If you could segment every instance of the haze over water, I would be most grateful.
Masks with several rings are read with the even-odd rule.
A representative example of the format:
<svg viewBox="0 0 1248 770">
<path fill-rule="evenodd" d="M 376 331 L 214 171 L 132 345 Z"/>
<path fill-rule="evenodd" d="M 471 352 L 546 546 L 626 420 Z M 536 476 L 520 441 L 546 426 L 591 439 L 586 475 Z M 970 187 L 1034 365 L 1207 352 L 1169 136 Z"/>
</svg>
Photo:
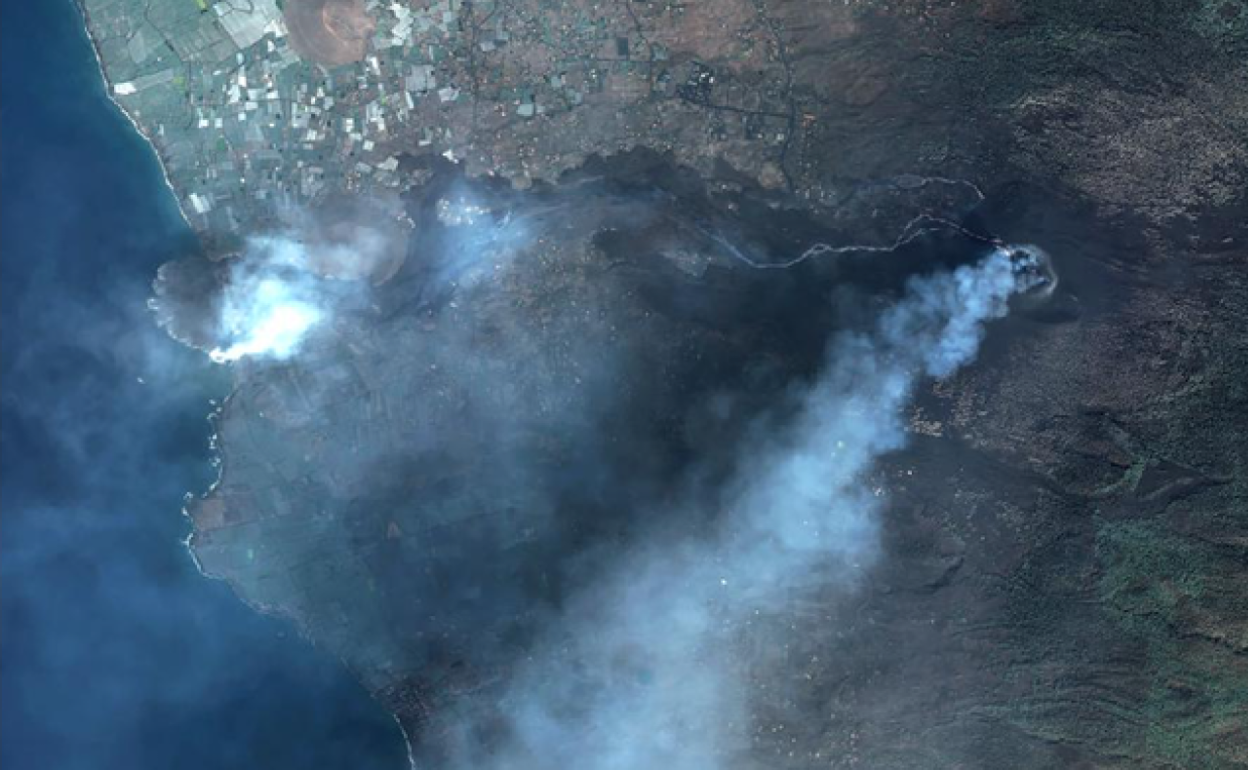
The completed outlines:
<svg viewBox="0 0 1248 770">
<path fill-rule="evenodd" d="M 206 413 L 227 388 L 221 370 L 157 330 L 144 306 L 157 265 L 194 247 L 149 148 L 107 98 L 79 13 L 69 0 L 4 3 L 0 175 L 3 184 L 2 275 L 3 482 L 0 486 L 0 580 L 4 669 L 0 715 L 0 766 L 7 768 L 161 768 L 402 768 L 406 763 L 399 729 L 338 663 L 298 638 L 286 622 L 261 617 L 234 597 L 227 586 L 201 577 L 182 543 L 190 527 L 179 513 L 184 492 L 204 490 L 211 480 Z"/>
</svg>

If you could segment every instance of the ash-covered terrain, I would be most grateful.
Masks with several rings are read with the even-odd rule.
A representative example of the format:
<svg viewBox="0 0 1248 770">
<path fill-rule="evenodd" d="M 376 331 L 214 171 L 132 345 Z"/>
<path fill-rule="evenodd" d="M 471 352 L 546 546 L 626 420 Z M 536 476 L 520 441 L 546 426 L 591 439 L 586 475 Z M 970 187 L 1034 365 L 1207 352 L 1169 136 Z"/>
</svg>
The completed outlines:
<svg viewBox="0 0 1248 770">
<path fill-rule="evenodd" d="M 234 390 L 215 416 L 221 480 L 190 508 L 194 557 L 257 609 L 290 618 L 311 641 L 337 654 L 404 726 L 418 768 L 1232 768 L 1248 766 L 1248 371 L 1248 11 L 1241 2 L 1112 4 L 730 2 L 726 3 L 382 4 L 290 1 L 135 17 L 125 2 L 86 3 L 106 73 L 121 104 L 153 140 L 207 253 L 167 264 L 156 282 L 155 315 L 172 335 L 233 368 Z M 165 49 L 133 42 L 190 26 Z"/>
</svg>

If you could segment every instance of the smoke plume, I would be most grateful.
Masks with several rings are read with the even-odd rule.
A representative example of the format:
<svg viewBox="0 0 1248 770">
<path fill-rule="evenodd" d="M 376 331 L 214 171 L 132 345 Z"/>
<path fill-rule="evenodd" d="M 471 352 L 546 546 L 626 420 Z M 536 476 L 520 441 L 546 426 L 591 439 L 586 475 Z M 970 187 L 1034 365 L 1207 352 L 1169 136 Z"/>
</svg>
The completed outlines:
<svg viewBox="0 0 1248 770">
<path fill-rule="evenodd" d="M 341 302 L 349 284 L 313 273 L 319 255 L 343 253 L 345 248 L 311 249 L 301 242 L 285 235 L 250 238 L 244 252 L 230 263 L 220 297 L 215 331 L 220 343 L 208 352 L 216 363 L 228 363 L 244 358 L 285 360 L 298 353 L 310 334 L 329 317 Z M 333 264 L 341 264 L 346 259 L 339 257 Z"/>
<path fill-rule="evenodd" d="M 739 461 L 734 480 L 714 494 L 704 490 L 672 505 L 712 508 L 710 531 L 669 532 L 648 542 L 581 592 L 511 681 L 500 704 L 463 703 L 442 727 L 450 733 L 451 768 L 577 767 L 592 770 L 663 767 L 678 770 L 706 770 L 727 766 L 748 742 L 748 687 L 736 672 L 734 646 L 757 611 L 809 586 L 836 582 L 848 589 L 870 564 L 877 549 L 876 517 L 881 495 L 866 479 L 878 457 L 904 444 L 902 410 L 916 384 L 923 376 L 946 377 L 974 358 L 988 321 L 1005 315 L 1011 295 L 1032 290 L 1048 280 L 1036 252 L 996 250 L 977 265 L 910 281 L 905 298 L 883 314 L 871 332 L 840 335 L 828 347 L 824 373 L 794 397 L 797 417 L 780 430 L 764 417 Z"/>
<path fill-rule="evenodd" d="M 914 266 L 894 265 L 876 279 L 861 265 L 777 264 L 738 257 L 730 269 L 652 259 L 649 254 L 702 246 L 715 221 L 691 229 L 632 191 L 586 184 L 573 197 L 545 190 L 521 200 L 450 183 L 413 202 L 419 233 L 403 270 L 378 291 L 308 270 L 307 246 L 291 239 L 257 240 L 231 267 L 217 313 L 226 339 L 211 353 L 218 362 L 250 357 L 284 362 L 232 397 L 220 424 L 222 444 L 234 448 L 215 493 L 229 501 L 272 483 L 267 465 L 249 461 L 255 425 L 271 430 L 289 471 L 276 514 L 311 506 L 324 512 L 299 526 L 317 546 L 315 558 L 350 607 L 292 599 L 281 582 L 248 578 L 247 598 L 263 606 L 288 606 L 316 639 L 345 659 L 409 729 L 416 766 L 461 769 L 574 767 L 595 770 L 740 768 L 755 743 L 763 680 L 749 676 L 755 651 L 789 644 L 784 631 L 763 619 L 810 596 L 849 595 L 877 559 L 883 490 L 871 480 L 878 459 L 904 445 L 903 410 L 922 378 L 948 376 L 974 358 L 988 322 L 1006 314 L 1012 296 L 1042 294 L 1054 281 L 1043 254 L 1032 247 L 994 248 L 980 263 L 909 280 L 891 308 L 869 312 L 809 292 L 804 311 L 789 314 L 777 304 L 797 302 L 793 282 L 829 270 L 863 279 L 822 283 L 828 293 L 897 292 Z M 741 385 L 744 408 L 715 439 L 666 444 L 669 420 L 698 414 L 730 382 L 723 377 L 769 343 L 801 350 L 800 384 Z M 713 341 L 716 324 L 773 317 L 783 332 L 752 340 L 747 354 L 709 375 L 713 390 L 669 363 L 706 347 L 663 346 L 665 332 Z M 234 575 L 237 547 L 213 534 L 211 517 L 193 547 L 210 574 Z M 543 258 L 538 233 L 560 233 L 559 246 L 594 258 Z M 303 553 L 277 530 L 259 547 Z M 321 597 L 326 584 L 308 571 L 304 596 Z M 408 694 L 437 701 L 414 709 Z"/>
</svg>

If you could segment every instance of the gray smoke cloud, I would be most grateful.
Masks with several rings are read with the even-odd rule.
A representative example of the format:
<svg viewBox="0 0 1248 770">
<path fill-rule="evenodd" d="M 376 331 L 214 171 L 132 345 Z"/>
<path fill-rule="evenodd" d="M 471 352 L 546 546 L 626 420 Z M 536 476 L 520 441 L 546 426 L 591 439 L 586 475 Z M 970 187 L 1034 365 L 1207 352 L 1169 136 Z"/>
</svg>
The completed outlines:
<svg viewBox="0 0 1248 770">
<path fill-rule="evenodd" d="M 975 358 L 987 322 L 1005 316 L 1011 296 L 1041 288 L 1049 279 L 1042 254 L 1036 250 L 998 249 L 976 265 L 910 281 L 904 298 L 880 316 L 871 331 L 836 336 L 828 347 L 824 369 L 816 381 L 791 394 L 796 416 L 778 430 L 775 419 L 760 418 L 729 482 L 712 492 L 695 484 L 670 505 L 709 510 L 710 517 L 655 517 L 714 522 L 708 527 L 665 532 L 646 541 L 580 591 L 511 678 L 500 702 L 484 705 L 466 697 L 443 720 L 452 768 L 534 768 L 711 770 L 733 765 L 750 740 L 749 686 L 741 675 L 735 646 L 758 612 L 810 586 L 836 584 L 848 591 L 870 565 L 878 550 L 877 517 L 883 491 L 870 485 L 869 474 L 879 457 L 904 445 L 903 408 L 923 377 L 946 377 Z"/>
<path fill-rule="evenodd" d="M 244 358 L 281 362 L 296 356 L 316 330 L 331 321 L 349 300 L 365 297 L 368 283 L 387 280 L 403 260 L 404 238 L 393 223 L 368 224 L 365 216 L 348 217 L 332 226 L 319 225 L 307 212 L 289 212 L 289 226 L 279 233 L 249 238 L 243 250 L 229 262 L 215 309 L 215 336 L 222 341 L 207 352 L 215 363 L 231 363 Z M 443 229 L 443 245 L 425 258 L 429 268 L 425 288 L 432 296 L 468 287 L 507 268 L 511 260 L 531 242 L 532 232 L 525 217 L 492 211 L 479 195 L 459 184 L 435 203 L 436 220 Z"/>
<path fill-rule="evenodd" d="M 435 203 L 436 221 L 446 229 L 446 246 L 441 251 L 431 279 L 442 287 L 449 285 L 465 288 L 506 269 L 510 262 L 531 243 L 533 233 L 526 216 L 517 216 L 509 212 L 494 212 L 482 197 L 464 185 L 456 185 Z"/>
<path fill-rule="evenodd" d="M 342 623 L 317 601 L 296 605 L 330 650 L 343 655 L 384 702 L 396 683 L 437 699 L 417 720 L 397 701 L 419 767 L 529 770 L 564 765 L 595 770 L 670 766 L 675 770 L 738 768 L 755 744 L 762 678 L 750 676 L 756 650 L 787 645 L 784 631 L 765 619 L 809 596 L 849 595 L 878 559 L 883 491 L 871 478 L 880 457 L 904 445 L 903 410 L 923 377 L 946 377 L 975 357 L 987 323 L 1006 314 L 1012 296 L 1043 294 L 1055 280 L 1035 247 L 999 247 L 975 265 L 910 280 L 894 306 L 865 320 L 855 305 L 851 331 L 828 336 L 827 298 L 815 293 L 813 345 L 802 355 L 818 372 L 774 394 L 765 410 L 744 382 L 745 418 L 724 431 L 725 442 L 689 441 L 689 459 L 653 458 L 665 447 L 646 419 L 714 408 L 695 390 L 677 395 L 641 374 L 651 347 L 638 323 L 633 296 L 662 283 L 653 300 L 686 325 L 732 311 L 734 301 L 790 301 L 783 284 L 770 292 L 683 291 L 665 262 L 646 264 L 644 253 L 668 243 L 697 250 L 648 198 L 589 185 L 575 198 L 547 191 L 524 200 L 452 182 L 413 206 L 420 233 L 403 269 L 383 289 L 343 278 L 354 228 L 335 242 L 332 260 L 296 237 L 257 238 L 228 269 L 214 317 L 224 338 L 210 353 L 217 362 L 259 359 L 221 424 L 223 445 L 247 447 L 254 414 L 301 451 L 287 460 L 306 469 L 283 499 L 314 501 L 328 513 L 302 525 L 326 549 L 318 561 L 355 564 L 352 549 L 385 531 L 384 553 L 367 552 L 369 576 L 384 592 L 344 584 L 356 602 Z M 596 243 L 603 259 L 563 262 L 533 257 L 544 234 L 558 231 L 568 244 Z M 222 474 L 223 498 L 267 483 L 266 472 L 238 453 Z M 229 575 L 231 551 L 205 538 L 194 547 L 206 564 Z M 602 237 L 644 220 L 649 247 Z M 279 605 L 290 598 L 257 582 L 253 602 Z M 622 344 L 611 339 L 617 322 L 635 335 Z M 752 268 L 791 266 L 732 255 Z M 332 435 L 343 440 L 306 445 L 308 435 Z M 856 292 L 852 279 L 830 292 Z M 695 231 L 716 233 L 714 217 Z M 801 333 L 803 314 L 785 331 Z"/>
</svg>

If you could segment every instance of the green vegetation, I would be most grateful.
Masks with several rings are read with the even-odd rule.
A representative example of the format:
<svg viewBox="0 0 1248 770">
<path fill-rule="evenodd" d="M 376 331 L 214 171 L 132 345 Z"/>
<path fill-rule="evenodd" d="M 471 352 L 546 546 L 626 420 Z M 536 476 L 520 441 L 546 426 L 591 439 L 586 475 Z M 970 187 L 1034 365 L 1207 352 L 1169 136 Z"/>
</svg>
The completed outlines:
<svg viewBox="0 0 1248 770">
<path fill-rule="evenodd" d="M 1192 26 L 1198 34 L 1225 49 L 1243 48 L 1248 50 L 1248 5 L 1240 0 L 1204 0 L 1197 5 L 1198 10 L 1193 14 Z"/>
<path fill-rule="evenodd" d="M 1240 728 L 1248 709 L 1248 681 L 1235 674 L 1234 654 L 1230 649 L 1206 640 L 1191 638 L 1190 627 L 1217 603 L 1210 591 L 1210 577 L 1220 573 L 1213 547 L 1186 538 L 1153 521 L 1097 522 L 1096 555 L 1102 569 L 1097 589 L 1103 606 L 1117 625 L 1143 645 L 1150 685 L 1137 709 L 1142 719 L 1141 747 L 1153 759 L 1190 770 L 1226 766 L 1228 733 Z"/>
<path fill-rule="evenodd" d="M 1096 541 L 1097 560 L 1103 570 L 1098 587 L 1101 602 L 1117 612 L 1117 620 L 1126 630 L 1147 635 L 1166 632 L 1180 622 L 1183 609 L 1189 603 L 1199 601 L 1203 593 L 1205 577 L 1213 566 L 1211 556 L 1187 540 L 1167 532 L 1157 523 L 1140 521 L 1110 522 L 1100 521 L 1097 526 Z"/>
</svg>

